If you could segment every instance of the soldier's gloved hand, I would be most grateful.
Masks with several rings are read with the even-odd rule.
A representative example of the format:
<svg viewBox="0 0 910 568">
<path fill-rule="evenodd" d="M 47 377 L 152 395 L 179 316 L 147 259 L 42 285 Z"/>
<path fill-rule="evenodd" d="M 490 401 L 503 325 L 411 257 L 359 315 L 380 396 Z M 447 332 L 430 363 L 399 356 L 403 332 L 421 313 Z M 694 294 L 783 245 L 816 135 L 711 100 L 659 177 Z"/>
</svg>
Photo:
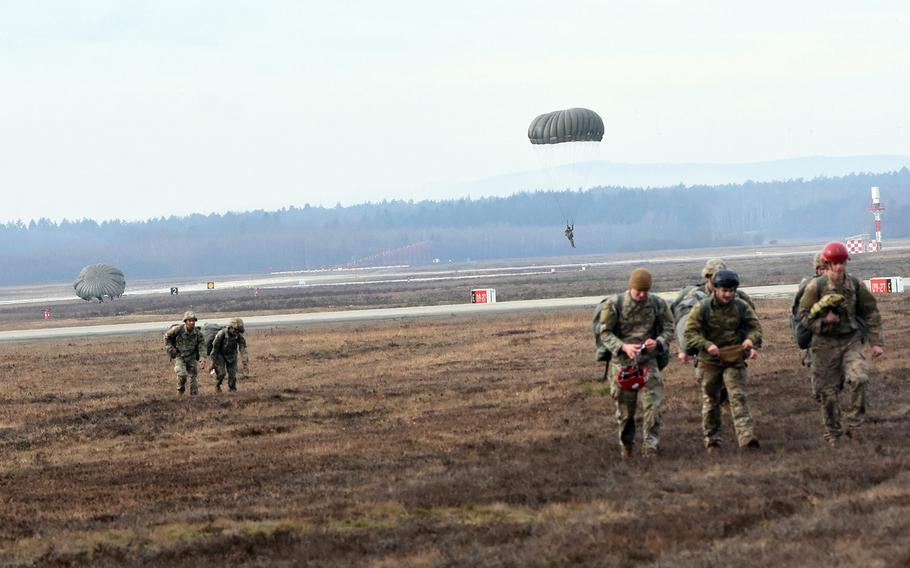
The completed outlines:
<svg viewBox="0 0 910 568">
<path fill-rule="evenodd" d="M 173 346 L 169 346 L 167 349 L 168 354 L 172 359 L 177 357 L 179 353 L 177 348 Z"/>
<path fill-rule="evenodd" d="M 815 303 L 810 310 L 810 316 L 814 318 L 818 317 L 825 311 L 837 308 L 845 302 L 845 297 L 841 294 L 834 293 L 830 294 L 827 294 Z"/>
</svg>

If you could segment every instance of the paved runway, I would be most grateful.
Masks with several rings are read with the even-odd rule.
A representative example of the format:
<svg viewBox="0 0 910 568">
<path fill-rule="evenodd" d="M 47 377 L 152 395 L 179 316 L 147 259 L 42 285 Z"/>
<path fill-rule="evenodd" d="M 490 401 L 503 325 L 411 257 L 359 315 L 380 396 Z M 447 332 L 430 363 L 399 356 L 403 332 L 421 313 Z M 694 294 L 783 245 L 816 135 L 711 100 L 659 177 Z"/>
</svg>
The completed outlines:
<svg viewBox="0 0 910 568">
<path fill-rule="evenodd" d="M 297 327 L 321 324 L 384 320 L 409 319 L 426 317 L 459 316 L 471 317 L 483 314 L 587 308 L 593 309 L 602 298 L 601 296 L 513 301 L 490 304 L 461 304 L 323 312 L 253 316 L 243 317 L 246 328 L 281 327 Z M 0 331 L 0 342 L 6 342 L 146 334 L 159 334 L 174 321 L 168 321 L 71 327 Z M 757 298 L 790 297 L 797 290 L 797 284 L 742 288 L 751 296 Z M 199 325 L 212 322 L 224 325 L 228 320 L 222 319 L 200 320 Z M 676 296 L 676 291 L 659 294 L 666 298 L 671 299 Z"/>
</svg>

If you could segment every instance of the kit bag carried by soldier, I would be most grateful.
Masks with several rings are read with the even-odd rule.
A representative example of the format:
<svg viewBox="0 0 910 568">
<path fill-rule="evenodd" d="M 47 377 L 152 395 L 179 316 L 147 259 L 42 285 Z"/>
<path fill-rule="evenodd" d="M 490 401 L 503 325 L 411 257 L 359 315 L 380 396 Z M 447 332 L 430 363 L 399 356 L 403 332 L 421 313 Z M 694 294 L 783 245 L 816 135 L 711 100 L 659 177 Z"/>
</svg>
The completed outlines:
<svg viewBox="0 0 910 568">
<path fill-rule="evenodd" d="M 605 362 L 604 376 L 601 382 L 606 380 L 612 354 L 603 343 L 601 337 L 601 313 L 611 299 L 616 312 L 618 325 L 619 316 L 622 312 L 626 294 L 625 291 L 612 297 L 604 298 L 595 309 L 592 323 L 595 346 L 595 362 Z M 660 370 L 666 367 L 669 362 L 669 350 L 658 350 L 656 357 L 656 361 Z M 663 332 L 663 328 L 660 317 L 655 317 L 655 323 L 649 335 L 650 338 L 655 339 Z M 659 301 L 656 296 L 649 294 L 647 298 L 656 314 L 660 313 Z"/>
<path fill-rule="evenodd" d="M 694 355 L 693 351 L 687 348 L 684 337 L 686 323 L 690 312 L 694 306 L 706 298 L 711 297 L 701 288 L 695 285 L 684 287 L 670 305 L 671 312 L 675 323 L 676 337 L 680 351 L 689 355 Z"/>
<path fill-rule="evenodd" d="M 794 298 L 791 306 L 790 323 L 791 331 L 797 344 L 800 349 L 808 349 L 811 340 L 812 334 L 811 330 L 800 323 L 798 317 L 798 308 L 806 287 L 811 280 L 807 279 L 799 288 Z"/>
<path fill-rule="evenodd" d="M 203 327 L 203 332 L 205 351 L 206 355 L 212 355 L 213 343 L 215 337 L 220 330 L 224 329 L 224 326 L 219 324 L 210 322 L 205 324 Z"/>
<path fill-rule="evenodd" d="M 166 343 L 166 347 L 165 349 L 167 354 L 171 359 L 175 359 L 179 354 L 179 350 L 176 343 L 176 335 L 180 327 L 184 325 L 184 322 L 171 324 L 167 327 L 164 333 Z"/>
</svg>

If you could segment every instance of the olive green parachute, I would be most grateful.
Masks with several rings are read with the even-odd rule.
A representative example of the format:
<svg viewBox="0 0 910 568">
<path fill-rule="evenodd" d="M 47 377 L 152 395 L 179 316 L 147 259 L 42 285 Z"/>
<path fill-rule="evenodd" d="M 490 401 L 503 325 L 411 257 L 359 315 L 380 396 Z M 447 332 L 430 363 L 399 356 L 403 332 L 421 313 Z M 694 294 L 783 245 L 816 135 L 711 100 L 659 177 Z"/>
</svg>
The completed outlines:
<svg viewBox="0 0 910 568">
<path fill-rule="evenodd" d="M 103 302 L 105 297 L 111 299 L 121 296 L 125 289 L 125 279 L 122 271 L 112 266 L 105 264 L 95 264 L 84 267 L 73 284 L 78 297 L 87 300 L 97 299 Z"/>
<path fill-rule="evenodd" d="M 571 108 L 571 109 L 555 111 L 537 116 L 531 123 L 528 129 L 528 139 L 533 144 L 558 144 L 568 142 L 600 142 L 604 134 L 604 125 L 600 116 L 594 111 L 583 108 Z"/>
</svg>

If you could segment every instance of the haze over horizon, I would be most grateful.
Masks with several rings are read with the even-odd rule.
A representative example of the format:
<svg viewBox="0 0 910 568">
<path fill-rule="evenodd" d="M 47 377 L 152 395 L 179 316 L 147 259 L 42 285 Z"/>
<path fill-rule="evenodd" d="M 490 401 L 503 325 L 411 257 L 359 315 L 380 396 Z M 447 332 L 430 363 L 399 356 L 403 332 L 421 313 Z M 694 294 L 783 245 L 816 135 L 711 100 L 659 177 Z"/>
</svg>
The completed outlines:
<svg viewBox="0 0 910 568">
<path fill-rule="evenodd" d="M 516 175 L 540 170 L 526 137 L 528 122 L 540 113 L 579 105 L 598 111 L 607 131 L 593 159 L 614 164 L 749 164 L 806 157 L 910 156 L 903 127 L 908 121 L 910 39 L 906 33 L 910 5 L 896 0 L 869 1 L 860 5 L 844 0 L 719 5 L 708 1 L 612 2 L 569 0 L 557 13 L 550 2 L 464 2 L 455 7 L 408 0 L 328 4 L 282 0 L 261 5 L 203 0 L 136 5 L 104 0 L 71 3 L 54 0 L 8 7 L 0 24 L 0 70 L 7 84 L 0 107 L 0 184 L 6 196 L 0 222 L 45 218 L 138 220 L 172 215 L 372 202 L 507 195 L 529 189 Z M 485 189 L 487 180 L 499 180 L 498 192 Z"/>
</svg>

